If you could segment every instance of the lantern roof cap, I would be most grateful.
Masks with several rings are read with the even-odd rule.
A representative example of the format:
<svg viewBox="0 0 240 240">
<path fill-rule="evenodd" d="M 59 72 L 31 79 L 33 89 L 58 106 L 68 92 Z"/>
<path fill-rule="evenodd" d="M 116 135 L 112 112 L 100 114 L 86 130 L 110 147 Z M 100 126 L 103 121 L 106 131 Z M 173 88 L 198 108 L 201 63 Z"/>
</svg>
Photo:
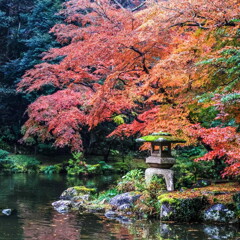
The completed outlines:
<svg viewBox="0 0 240 240">
<path fill-rule="evenodd" d="M 182 139 L 180 139 L 176 137 L 172 136 L 172 134 L 165 132 L 155 132 L 151 134 L 146 136 L 141 137 L 136 139 L 137 142 L 147 142 L 164 143 L 185 143 L 186 141 Z"/>
</svg>

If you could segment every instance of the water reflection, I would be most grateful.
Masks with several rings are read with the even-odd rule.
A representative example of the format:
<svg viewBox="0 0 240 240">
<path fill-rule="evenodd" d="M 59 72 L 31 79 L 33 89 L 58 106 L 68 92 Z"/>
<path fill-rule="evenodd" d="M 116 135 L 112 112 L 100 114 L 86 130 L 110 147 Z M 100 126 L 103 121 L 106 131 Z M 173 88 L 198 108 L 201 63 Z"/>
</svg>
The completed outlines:
<svg viewBox="0 0 240 240">
<path fill-rule="evenodd" d="M 208 225 L 198 224 L 187 224 L 159 223 L 159 221 L 138 221 L 127 224 L 123 224 L 116 220 L 107 219 L 101 215 L 75 213 L 61 214 L 53 210 L 51 203 L 57 199 L 63 190 L 70 186 L 77 185 L 86 185 L 89 187 L 98 187 L 98 189 L 106 188 L 107 184 L 112 184 L 116 178 L 109 176 L 101 178 L 92 178 L 89 182 L 85 179 L 70 179 L 63 176 L 55 175 L 50 176 L 42 175 L 38 175 L 17 174 L 10 176 L 0 176 L 0 209 L 5 208 L 10 208 L 15 210 L 11 216 L 0 216 L 0 240 L 20 240 L 24 239 L 51 240 L 84 240 L 135 240 L 142 239 L 151 240 L 176 239 L 180 240 L 205 239 L 214 239 L 218 240 L 227 239 L 240 239 L 237 226 Z"/>
</svg>

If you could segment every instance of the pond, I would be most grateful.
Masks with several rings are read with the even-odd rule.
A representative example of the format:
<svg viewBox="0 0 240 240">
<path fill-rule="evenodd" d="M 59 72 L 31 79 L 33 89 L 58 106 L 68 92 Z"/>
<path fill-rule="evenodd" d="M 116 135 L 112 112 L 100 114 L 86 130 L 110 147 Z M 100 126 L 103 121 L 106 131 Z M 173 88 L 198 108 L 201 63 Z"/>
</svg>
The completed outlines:
<svg viewBox="0 0 240 240">
<path fill-rule="evenodd" d="M 55 240 L 75 240 L 79 239 L 94 240 L 122 240 L 145 239 L 149 240 L 174 239 L 186 240 L 199 239 L 240 239 L 239 230 L 237 226 L 231 226 L 196 224 L 189 224 L 161 223 L 157 220 L 151 221 L 145 221 L 141 220 L 128 224 L 121 223 L 116 220 L 110 220 L 101 215 L 73 213 L 61 214 L 54 210 L 51 205 L 52 202 L 57 200 L 62 192 L 68 187 L 76 185 L 85 185 L 89 187 L 97 187 L 98 190 L 104 190 L 110 183 L 113 184 L 116 180 L 118 176 L 104 176 L 95 178 L 87 179 L 67 178 L 66 176 L 56 175 L 22 174 L 17 174 L 6 176 L 0 176 L 0 209 L 7 208 L 15 209 L 11 216 L 0 216 L 0 240 L 20 240 L 24 239 Z"/>
</svg>

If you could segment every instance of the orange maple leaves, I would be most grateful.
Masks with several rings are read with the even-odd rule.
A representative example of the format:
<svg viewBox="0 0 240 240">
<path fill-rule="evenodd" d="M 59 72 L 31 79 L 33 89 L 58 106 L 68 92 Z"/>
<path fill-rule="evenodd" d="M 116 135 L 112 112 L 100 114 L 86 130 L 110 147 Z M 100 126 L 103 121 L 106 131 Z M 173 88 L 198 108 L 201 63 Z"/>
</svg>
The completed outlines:
<svg viewBox="0 0 240 240">
<path fill-rule="evenodd" d="M 112 134 L 129 136 L 136 133 L 148 134 L 159 129 L 169 131 L 186 139 L 190 143 L 197 140 L 191 136 L 193 127 L 196 123 L 189 115 L 189 106 L 198 95 L 217 88 L 213 84 L 209 90 L 210 77 L 207 70 L 199 68 L 196 63 L 208 56 L 213 56 L 217 39 L 213 33 L 219 28 L 237 28 L 230 21 L 238 16 L 238 10 L 239 4 L 234 0 L 227 2 L 216 0 L 211 1 L 199 0 L 146 1 L 144 9 L 135 12 L 120 7 L 109 0 L 90 1 L 86 0 L 69 0 L 61 12 L 67 20 L 64 24 L 57 24 L 51 31 L 62 45 L 61 48 L 50 49 L 43 58 L 45 62 L 26 72 L 18 87 L 20 91 L 41 91 L 44 86 L 52 85 L 57 93 L 41 97 L 31 104 L 28 110 L 29 119 L 26 124 L 27 129 L 24 139 L 38 135 L 42 140 L 55 139 L 55 146 L 69 145 L 74 151 L 81 148 L 80 132 L 83 125 L 92 128 L 105 121 L 112 121 L 113 116 L 119 114 L 125 115 L 125 123 L 119 125 Z M 215 157 L 212 152 L 205 158 Z M 220 145 L 229 149 L 227 145 Z M 215 135 L 213 130 L 210 134 Z"/>
</svg>

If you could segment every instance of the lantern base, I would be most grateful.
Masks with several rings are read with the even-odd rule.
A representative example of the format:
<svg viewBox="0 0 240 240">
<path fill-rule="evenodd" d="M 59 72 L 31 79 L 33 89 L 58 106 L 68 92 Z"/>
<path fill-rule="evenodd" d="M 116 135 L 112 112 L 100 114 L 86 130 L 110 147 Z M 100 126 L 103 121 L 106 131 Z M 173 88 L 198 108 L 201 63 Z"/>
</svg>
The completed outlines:
<svg viewBox="0 0 240 240">
<path fill-rule="evenodd" d="M 164 177 L 166 184 L 167 190 L 170 191 L 174 191 L 174 183 L 173 181 L 174 171 L 170 169 L 151 168 L 147 168 L 145 171 L 145 176 L 146 184 L 149 185 L 150 185 L 151 180 L 154 174 L 155 175 L 162 175 Z"/>
</svg>

